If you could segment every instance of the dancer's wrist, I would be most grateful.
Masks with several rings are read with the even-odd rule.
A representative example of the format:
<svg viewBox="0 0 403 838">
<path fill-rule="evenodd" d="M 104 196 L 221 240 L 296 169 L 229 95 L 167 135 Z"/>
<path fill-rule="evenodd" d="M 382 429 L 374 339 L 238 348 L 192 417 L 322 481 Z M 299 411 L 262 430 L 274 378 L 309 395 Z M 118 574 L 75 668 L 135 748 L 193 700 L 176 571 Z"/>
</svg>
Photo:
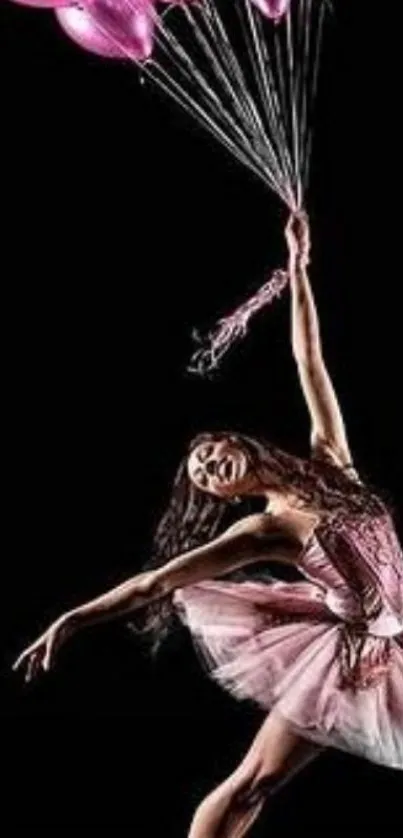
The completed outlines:
<svg viewBox="0 0 403 838">
<path fill-rule="evenodd" d="M 289 259 L 289 272 L 291 276 L 305 270 L 308 265 L 310 260 L 309 255 L 309 251 L 299 249 L 294 251 L 290 252 Z"/>
</svg>

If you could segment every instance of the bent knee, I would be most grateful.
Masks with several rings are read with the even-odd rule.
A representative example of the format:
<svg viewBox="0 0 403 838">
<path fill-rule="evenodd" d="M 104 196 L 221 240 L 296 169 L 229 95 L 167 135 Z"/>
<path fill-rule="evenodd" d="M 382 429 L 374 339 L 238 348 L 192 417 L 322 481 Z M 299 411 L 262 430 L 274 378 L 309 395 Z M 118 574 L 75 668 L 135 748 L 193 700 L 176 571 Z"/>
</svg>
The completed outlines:
<svg viewBox="0 0 403 838">
<path fill-rule="evenodd" d="M 267 768 L 248 775 L 239 776 L 234 787 L 234 800 L 239 806 L 244 807 L 254 806 L 265 801 L 274 792 L 279 780 L 278 773 Z"/>
</svg>

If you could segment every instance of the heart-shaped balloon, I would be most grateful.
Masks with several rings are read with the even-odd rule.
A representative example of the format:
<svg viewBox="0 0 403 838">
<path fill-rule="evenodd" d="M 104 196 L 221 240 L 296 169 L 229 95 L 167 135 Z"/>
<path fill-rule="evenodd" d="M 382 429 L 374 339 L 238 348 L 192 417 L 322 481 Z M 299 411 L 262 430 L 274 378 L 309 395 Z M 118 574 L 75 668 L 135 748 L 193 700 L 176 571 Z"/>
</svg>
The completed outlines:
<svg viewBox="0 0 403 838">
<path fill-rule="evenodd" d="M 288 11 L 291 0 L 250 0 L 261 12 L 265 16 L 276 21 L 280 20 Z"/>
<path fill-rule="evenodd" d="M 102 31 L 109 36 L 114 43 L 125 52 L 126 56 L 132 59 L 141 61 L 149 58 L 153 49 L 153 41 L 155 14 L 154 0 L 84 0 L 84 4 Z"/>
<path fill-rule="evenodd" d="M 56 16 L 60 25 L 64 31 L 74 42 L 87 51 L 103 57 L 114 58 L 125 58 L 125 53 L 118 47 L 114 43 L 97 25 L 90 13 L 81 8 L 73 6 L 67 6 L 56 10 Z"/>
<path fill-rule="evenodd" d="M 144 61 L 150 57 L 153 47 L 154 20 L 155 12 L 153 0 L 81 0 L 81 8 L 72 6 L 57 10 L 56 15 L 64 31 L 83 48 L 98 55 L 113 58 L 127 58 L 137 61 Z"/>
</svg>

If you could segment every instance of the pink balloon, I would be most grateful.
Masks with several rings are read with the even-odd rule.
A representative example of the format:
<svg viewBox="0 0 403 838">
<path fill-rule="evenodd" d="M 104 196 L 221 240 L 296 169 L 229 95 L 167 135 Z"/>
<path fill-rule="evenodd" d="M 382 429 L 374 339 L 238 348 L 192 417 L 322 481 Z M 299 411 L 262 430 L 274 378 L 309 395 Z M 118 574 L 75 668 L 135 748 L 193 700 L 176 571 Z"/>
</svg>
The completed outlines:
<svg viewBox="0 0 403 838">
<path fill-rule="evenodd" d="M 94 21 L 93 17 L 86 11 L 80 8 L 72 6 L 66 6 L 56 11 L 56 16 L 60 25 L 66 34 L 76 43 L 82 48 L 99 56 L 111 58 L 124 58 L 126 54 L 114 44 L 99 28 Z"/>
<path fill-rule="evenodd" d="M 66 0 L 12 0 L 15 4 L 29 7 L 40 8 L 55 8 L 67 5 L 66 4 Z"/>
<path fill-rule="evenodd" d="M 147 60 L 152 53 L 154 24 L 153 19 L 154 6 L 151 0 L 82 0 L 82 7 L 70 6 L 56 10 L 56 16 L 62 28 L 71 39 L 85 50 L 107 58 L 128 58 L 138 61 Z"/>
<path fill-rule="evenodd" d="M 265 16 L 276 21 L 280 20 L 288 11 L 291 0 L 251 0 L 252 2 L 261 12 Z"/>
<path fill-rule="evenodd" d="M 90 13 L 94 21 L 105 35 L 109 36 L 115 47 L 121 48 L 126 56 L 139 61 L 148 59 L 152 55 L 155 11 L 154 0 L 82 0 L 83 5 Z"/>
</svg>

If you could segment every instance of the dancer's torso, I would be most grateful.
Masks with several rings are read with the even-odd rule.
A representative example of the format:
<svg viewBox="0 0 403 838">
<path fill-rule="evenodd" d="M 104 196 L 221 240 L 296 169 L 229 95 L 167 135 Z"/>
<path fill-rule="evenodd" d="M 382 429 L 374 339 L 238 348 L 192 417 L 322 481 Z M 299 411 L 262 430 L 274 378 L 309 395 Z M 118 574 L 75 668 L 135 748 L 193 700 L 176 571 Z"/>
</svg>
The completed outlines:
<svg viewBox="0 0 403 838">
<path fill-rule="evenodd" d="M 365 623 L 371 633 L 380 636 L 393 636 L 403 632 L 403 554 L 392 522 L 386 510 L 378 516 L 363 514 L 354 516 L 344 512 L 331 515 L 320 516 L 310 512 L 292 510 L 277 518 L 290 538 L 290 548 L 287 552 L 287 557 L 307 579 L 325 591 L 326 602 L 330 610 L 341 619 L 347 622 Z"/>
</svg>

